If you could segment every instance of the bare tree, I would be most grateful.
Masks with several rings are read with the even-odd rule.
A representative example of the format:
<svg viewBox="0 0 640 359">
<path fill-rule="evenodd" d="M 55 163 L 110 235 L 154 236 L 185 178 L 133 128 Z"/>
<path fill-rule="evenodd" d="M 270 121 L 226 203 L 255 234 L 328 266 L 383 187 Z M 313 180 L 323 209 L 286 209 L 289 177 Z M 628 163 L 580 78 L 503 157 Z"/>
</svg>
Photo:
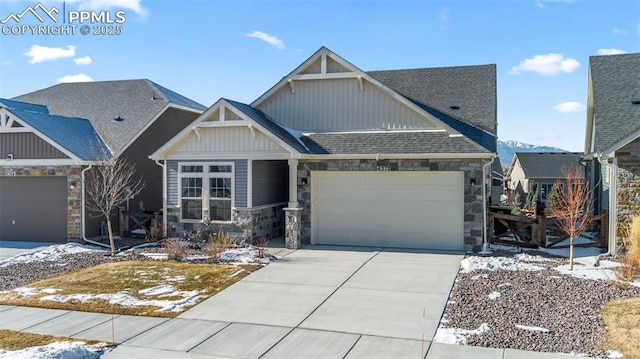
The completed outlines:
<svg viewBox="0 0 640 359">
<path fill-rule="evenodd" d="M 582 234 L 588 227 L 590 223 L 590 215 L 593 204 L 593 193 L 589 188 L 588 181 L 586 181 L 584 174 L 578 166 L 572 170 L 567 169 L 563 169 L 564 178 L 566 182 L 564 190 L 559 193 L 557 207 L 552 210 L 552 215 L 554 215 L 559 228 L 569 236 L 570 242 L 570 270 L 573 270 L 574 248 L 574 240 Z M 556 184 L 559 188 L 562 185 Z"/>
<path fill-rule="evenodd" d="M 110 158 L 87 172 L 86 185 L 87 207 L 94 217 L 104 217 L 107 223 L 111 252 L 113 256 L 115 253 L 115 246 L 112 227 L 111 216 L 113 210 L 130 198 L 134 197 L 144 188 L 145 184 L 141 178 L 136 181 L 133 178 L 135 171 L 135 166 L 122 157 L 111 157 L 106 154 L 101 158 Z"/>
</svg>

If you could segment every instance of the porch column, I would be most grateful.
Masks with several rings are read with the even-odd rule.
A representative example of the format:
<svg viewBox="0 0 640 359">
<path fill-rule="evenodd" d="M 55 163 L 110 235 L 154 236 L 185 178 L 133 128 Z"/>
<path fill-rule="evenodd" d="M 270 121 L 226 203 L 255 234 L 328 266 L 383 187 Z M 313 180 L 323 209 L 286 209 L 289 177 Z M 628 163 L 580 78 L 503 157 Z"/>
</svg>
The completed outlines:
<svg viewBox="0 0 640 359">
<path fill-rule="evenodd" d="M 300 245 L 301 235 L 301 216 L 302 208 L 298 208 L 297 187 L 297 171 L 298 159 L 288 159 L 289 169 L 289 198 L 288 207 L 284 208 L 285 214 L 285 246 L 289 249 L 298 249 Z"/>
</svg>

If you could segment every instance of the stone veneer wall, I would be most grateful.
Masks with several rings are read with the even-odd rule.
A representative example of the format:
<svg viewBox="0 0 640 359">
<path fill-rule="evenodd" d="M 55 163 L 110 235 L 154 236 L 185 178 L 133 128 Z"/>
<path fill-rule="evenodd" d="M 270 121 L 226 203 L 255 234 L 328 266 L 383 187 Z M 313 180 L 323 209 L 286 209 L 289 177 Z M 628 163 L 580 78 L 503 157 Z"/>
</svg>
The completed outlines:
<svg viewBox="0 0 640 359">
<path fill-rule="evenodd" d="M 221 229 L 235 236 L 239 237 L 243 235 L 245 230 L 250 231 L 252 242 L 262 237 L 273 238 L 277 238 L 283 236 L 284 230 L 284 210 L 285 204 L 276 204 L 274 205 L 261 206 L 253 209 L 242 209 L 234 210 L 234 219 L 248 219 L 249 223 L 246 229 L 236 223 L 231 223 L 219 224 L 215 223 L 210 226 L 212 231 L 217 232 Z M 185 223 L 180 221 L 180 208 L 167 208 L 167 232 L 169 237 L 182 237 L 188 232 L 196 232 L 205 228 L 202 223 Z"/>
<path fill-rule="evenodd" d="M 9 175 L 17 177 L 28 177 L 61 176 L 67 176 L 67 240 L 72 241 L 80 241 L 82 236 L 81 191 L 81 166 L 3 166 L 3 170 L 0 175 L 4 176 Z M 75 187 L 70 186 L 75 181 Z"/>
<path fill-rule="evenodd" d="M 617 182 L 617 234 L 620 238 L 627 227 L 628 228 L 634 216 L 640 215 L 640 138 L 635 140 L 620 150 L 616 152 L 618 169 Z"/>
<path fill-rule="evenodd" d="M 310 224 L 311 212 L 311 171 L 376 171 L 379 164 L 393 171 L 464 171 L 464 244 L 466 250 L 480 251 L 483 238 L 483 212 L 485 208 L 482 199 L 482 160 L 435 159 L 425 160 L 399 159 L 401 160 L 332 160 L 328 161 L 316 160 L 310 160 L 300 161 L 298 167 L 298 200 L 302 208 L 301 219 L 301 243 L 310 244 L 311 230 Z M 471 178 L 476 179 L 476 185 L 470 186 Z"/>
</svg>

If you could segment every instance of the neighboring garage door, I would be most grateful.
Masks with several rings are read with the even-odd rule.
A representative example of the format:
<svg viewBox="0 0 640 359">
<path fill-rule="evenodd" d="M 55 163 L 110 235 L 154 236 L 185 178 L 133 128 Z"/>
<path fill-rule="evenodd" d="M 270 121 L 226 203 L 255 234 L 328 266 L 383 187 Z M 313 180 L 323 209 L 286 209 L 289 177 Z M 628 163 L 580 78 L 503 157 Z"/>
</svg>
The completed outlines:
<svg viewBox="0 0 640 359">
<path fill-rule="evenodd" d="M 15 240 L 57 242 L 66 242 L 67 238 L 67 177 L 0 177 L 0 240 Z"/>
<path fill-rule="evenodd" d="M 458 250 L 463 250 L 463 172 L 415 172 L 313 171 L 311 175 L 312 179 L 312 216 L 311 221 L 312 243 L 321 244 L 329 244 Z"/>
</svg>

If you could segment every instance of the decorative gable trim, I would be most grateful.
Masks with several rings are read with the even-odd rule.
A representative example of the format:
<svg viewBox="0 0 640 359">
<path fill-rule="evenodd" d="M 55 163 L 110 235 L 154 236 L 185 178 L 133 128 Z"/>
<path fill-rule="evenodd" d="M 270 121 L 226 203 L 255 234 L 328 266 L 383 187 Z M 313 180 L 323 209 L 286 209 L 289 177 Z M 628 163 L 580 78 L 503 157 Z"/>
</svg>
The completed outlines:
<svg viewBox="0 0 640 359">
<path fill-rule="evenodd" d="M 58 150 L 68 156 L 72 163 L 66 163 L 69 161 L 63 161 L 67 164 L 81 164 L 86 162 L 47 136 L 31 126 L 14 114 L 9 110 L 5 108 L 0 108 L 0 133 L 32 133 L 39 137 Z M 42 160 L 28 160 L 31 161 L 44 161 Z M 12 160 L 12 164 L 18 162 Z"/>
<path fill-rule="evenodd" d="M 338 79 L 352 78 L 359 83 L 360 91 L 364 91 L 364 83 L 365 81 L 380 89 L 385 93 L 422 116 L 427 120 L 433 123 L 443 129 L 451 135 L 461 135 L 458 131 L 443 122 L 403 96 L 396 92 L 325 47 L 322 47 L 315 53 L 300 65 L 252 103 L 251 106 L 257 108 L 279 92 L 284 87 L 288 87 L 292 93 L 295 93 L 295 82 L 309 80 Z"/>
<path fill-rule="evenodd" d="M 161 160 L 168 159 L 172 152 L 176 151 L 179 146 L 195 136 L 199 141 L 201 138 L 201 129 L 220 128 L 236 128 L 240 127 L 247 128 L 255 139 L 257 136 L 258 132 L 264 135 L 281 147 L 284 151 L 288 152 L 286 158 L 295 157 L 300 157 L 300 153 L 285 142 L 224 99 L 220 99 L 213 105 L 203 113 L 190 125 L 179 133 L 171 140 L 154 152 L 149 158 L 155 160 Z M 240 156 L 244 158 L 249 154 L 245 153 L 232 154 L 228 153 L 224 156 Z M 273 156 L 276 154 L 266 154 L 263 156 L 256 154 L 257 158 L 263 159 L 264 156 Z M 214 155 L 207 155 L 210 157 Z"/>
</svg>

